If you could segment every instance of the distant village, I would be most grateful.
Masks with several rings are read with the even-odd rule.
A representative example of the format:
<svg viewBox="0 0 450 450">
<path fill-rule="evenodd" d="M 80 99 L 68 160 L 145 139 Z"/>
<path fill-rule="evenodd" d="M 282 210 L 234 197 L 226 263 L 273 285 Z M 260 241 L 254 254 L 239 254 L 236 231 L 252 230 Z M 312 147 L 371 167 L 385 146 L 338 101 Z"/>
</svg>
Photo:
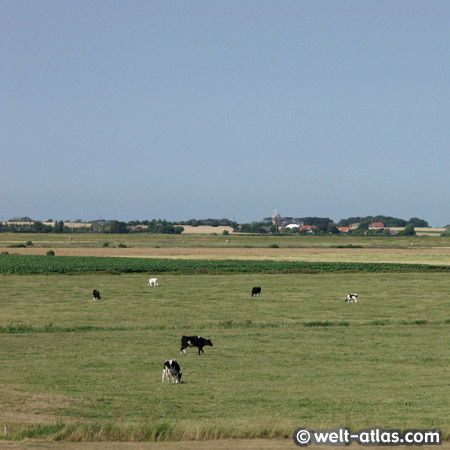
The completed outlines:
<svg viewBox="0 0 450 450">
<path fill-rule="evenodd" d="M 45 232 L 60 233 L 70 232 L 75 233 L 159 233 L 163 234 L 214 233 L 228 234 L 233 233 L 309 235 L 375 235 L 379 236 L 406 235 L 447 235 L 450 231 L 450 227 L 436 228 L 431 228 L 425 220 L 418 218 L 412 218 L 408 221 L 388 216 L 377 216 L 353 217 L 341 220 L 337 223 L 327 217 L 306 217 L 300 218 L 282 217 L 277 208 L 272 215 L 260 221 L 242 224 L 226 219 L 195 219 L 179 222 L 169 222 L 165 220 L 149 220 L 124 222 L 116 220 L 95 220 L 84 223 L 80 220 L 72 221 L 57 221 L 49 220 L 44 222 L 33 220 L 28 217 L 22 217 L 0 222 L 0 232 L 47 233 Z"/>
<path fill-rule="evenodd" d="M 274 232 L 274 227 L 277 232 L 284 233 L 288 232 L 314 235 L 322 232 L 345 234 L 351 234 L 359 231 L 364 234 L 389 235 L 397 235 L 404 232 L 408 229 L 408 225 L 411 230 L 408 234 L 415 234 L 414 230 L 422 235 L 438 235 L 447 231 L 447 228 L 433 228 L 429 227 L 427 222 L 421 219 L 412 219 L 408 222 L 401 219 L 396 219 L 391 217 L 387 217 L 387 221 L 391 223 L 388 225 L 371 217 L 367 217 L 362 220 L 344 225 L 335 224 L 327 219 L 318 224 L 316 223 L 306 223 L 301 219 L 294 219 L 289 217 L 283 218 L 276 209 L 271 217 L 272 227 L 264 226 L 265 232 Z M 316 222 L 318 218 L 310 218 L 312 222 Z M 391 226 L 393 222 L 397 222 L 393 224 L 399 226 Z M 350 222 L 348 220 L 340 222 Z"/>
<path fill-rule="evenodd" d="M 319 227 L 315 225 L 306 224 L 301 220 L 295 220 L 291 221 L 288 219 L 283 219 L 276 209 L 272 217 L 272 224 L 276 227 L 282 232 L 289 230 L 293 231 L 298 230 L 304 232 L 308 234 L 315 234 L 315 233 Z M 354 230 L 357 230 L 360 225 L 360 221 L 356 223 L 353 223 L 347 226 L 338 226 L 337 228 L 340 232 L 344 233 L 348 233 Z M 385 225 L 381 222 L 372 222 L 368 224 L 368 229 L 380 230 L 385 228 Z M 405 227 L 399 227 L 403 229 Z"/>
</svg>

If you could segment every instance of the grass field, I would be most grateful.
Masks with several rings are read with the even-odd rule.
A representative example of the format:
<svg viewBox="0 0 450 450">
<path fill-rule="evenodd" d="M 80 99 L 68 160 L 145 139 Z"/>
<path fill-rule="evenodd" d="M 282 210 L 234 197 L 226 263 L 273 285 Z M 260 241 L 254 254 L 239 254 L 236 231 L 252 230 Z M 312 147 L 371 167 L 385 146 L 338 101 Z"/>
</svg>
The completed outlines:
<svg viewBox="0 0 450 450">
<path fill-rule="evenodd" d="M 198 440 L 237 438 L 290 439 L 295 428 L 305 426 L 315 429 L 349 426 L 354 430 L 371 427 L 398 428 L 439 428 L 447 438 L 450 434 L 448 418 L 450 317 L 449 306 L 450 278 L 447 272 L 399 273 L 265 274 L 224 274 L 206 275 L 160 274 L 160 288 L 147 287 L 147 274 L 15 275 L 0 275 L 0 406 L 0 424 L 8 424 L 7 439 L 54 439 L 79 441 Z M 205 347 L 205 355 L 200 356 L 191 348 L 184 357 L 178 354 L 182 334 L 197 334 L 212 339 L 214 347 Z M 185 383 L 168 386 L 161 383 L 162 362 L 171 358 L 179 359 Z M 349 291 L 360 293 L 359 304 L 343 303 Z M 251 298 L 249 294 L 253 286 L 262 286 L 262 297 Z M 103 299 L 93 303 L 92 288 L 100 289 Z"/>
</svg>

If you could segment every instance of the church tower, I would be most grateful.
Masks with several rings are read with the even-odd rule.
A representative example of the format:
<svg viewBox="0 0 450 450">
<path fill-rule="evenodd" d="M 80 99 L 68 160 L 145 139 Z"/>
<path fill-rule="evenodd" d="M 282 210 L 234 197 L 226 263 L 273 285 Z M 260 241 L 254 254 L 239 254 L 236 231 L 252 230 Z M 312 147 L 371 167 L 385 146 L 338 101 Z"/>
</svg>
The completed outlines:
<svg viewBox="0 0 450 450">
<path fill-rule="evenodd" d="M 277 208 L 272 216 L 272 223 L 273 225 L 278 227 L 281 226 L 281 222 L 282 222 L 281 216 L 277 210 Z"/>
</svg>

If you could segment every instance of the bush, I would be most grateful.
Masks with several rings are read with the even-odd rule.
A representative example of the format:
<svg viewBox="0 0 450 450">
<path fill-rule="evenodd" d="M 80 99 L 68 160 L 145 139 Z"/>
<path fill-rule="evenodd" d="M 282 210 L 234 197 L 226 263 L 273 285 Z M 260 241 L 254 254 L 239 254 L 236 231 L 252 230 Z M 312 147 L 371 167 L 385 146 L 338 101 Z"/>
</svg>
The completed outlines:
<svg viewBox="0 0 450 450">
<path fill-rule="evenodd" d="M 33 246 L 33 245 L 32 241 L 27 241 L 25 245 L 28 246 Z"/>
<path fill-rule="evenodd" d="M 397 235 L 398 236 L 415 236 L 416 234 L 415 230 L 414 229 L 414 225 L 410 224 L 404 228 L 404 230 L 398 232 Z"/>
<path fill-rule="evenodd" d="M 108 242 L 104 242 L 102 246 L 103 247 L 109 247 L 109 243 Z"/>
<path fill-rule="evenodd" d="M 127 246 L 125 244 L 121 243 L 119 243 L 118 247 L 121 248 L 127 248 Z"/>
<path fill-rule="evenodd" d="M 55 256 L 55 252 L 53 250 L 49 250 L 46 254 L 48 256 Z"/>
<path fill-rule="evenodd" d="M 9 248 L 24 248 L 27 246 L 24 244 L 12 244 L 7 247 Z"/>
</svg>

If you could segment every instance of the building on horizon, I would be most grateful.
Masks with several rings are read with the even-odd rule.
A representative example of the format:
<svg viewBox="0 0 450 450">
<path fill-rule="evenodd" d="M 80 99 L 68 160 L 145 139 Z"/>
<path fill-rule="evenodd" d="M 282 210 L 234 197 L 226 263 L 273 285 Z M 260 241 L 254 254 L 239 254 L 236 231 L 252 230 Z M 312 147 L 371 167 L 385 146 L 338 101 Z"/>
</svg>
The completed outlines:
<svg viewBox="0 0 450 450">
<path fill-rule="evenodd" d="M 276 208 L 272 216 L 272 223 L 273 225 L 278 227 L 281 226 L 282 222 L 282 218 L 277 209 Z"/>
</svg>

